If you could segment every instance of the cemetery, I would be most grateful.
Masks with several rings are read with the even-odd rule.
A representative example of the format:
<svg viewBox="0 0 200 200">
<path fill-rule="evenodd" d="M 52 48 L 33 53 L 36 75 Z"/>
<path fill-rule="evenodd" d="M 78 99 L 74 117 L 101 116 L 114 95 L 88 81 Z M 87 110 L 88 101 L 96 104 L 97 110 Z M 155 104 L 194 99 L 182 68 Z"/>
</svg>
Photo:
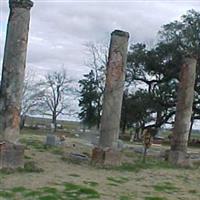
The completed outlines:
<svg viewBox="0 0 200 200">
<path fill-rule="evenodd" d="M 159 43 L 155 49 L 150 50 L 140 43 L 130 47 L 130 33 L 126 31 L 117 29 L 111 32 L 105 68 L 97 69 L 96 80 L 93 79 L 94 69 L 79 82 L 81 96 L 79 102 L 81 122 L 70 122 L 66 120 L 58 120 L 59 116 L 67 113 L 66 98 L 67 92 L 74 93 L 72 81 L 67 79 L 66 71 L 56 72 L 47 75 L 45 81 L 35 84 L 31 81 L 27 82 L 32 87 L 30 99 L 32 103 L 28 108 L 34 108 L 39 105 L 39 113 L 49 107 L 48 115 L 52 117 L 48 119 L 26 114 L 22 114 L 24 102 L 24 89 L 26 85 L 26 63 L 31 14 L 31 10 L 34 4 L 31 0 L 9 0 L 10 13 L 8 18 L 3 60 L 0 94 L 0 200 L 85 200 L 89 199 L 114 200 L 129 200 L 133 199 L 144 200 L 200 200 L 200 159 L 199 132 L 194 130 L 192 122 L 199 120 L 199 105 L 200 30 L 200 13 L 194 10 L 188 11 L 188 15 L 182 15 L 182 21 L 166 26 L 163 35 L 167 37 L 166 41 Z M 143 90 L 138 88 L 134 81 L 144 81 L 149 87 Z M 130 85 L 135 88 L 135 93 L 129 93 Z M 90 79 L 94 82 L 89 86 L 86 78 Z M 170 123 L 170 128 L 161 128 Z M 90 102 L 93 97 L 98 99 Z M 159 137 L 159 130 L 162 137 Z M 31 112 L 36 112 L 37 108 Z"/>
</svg>

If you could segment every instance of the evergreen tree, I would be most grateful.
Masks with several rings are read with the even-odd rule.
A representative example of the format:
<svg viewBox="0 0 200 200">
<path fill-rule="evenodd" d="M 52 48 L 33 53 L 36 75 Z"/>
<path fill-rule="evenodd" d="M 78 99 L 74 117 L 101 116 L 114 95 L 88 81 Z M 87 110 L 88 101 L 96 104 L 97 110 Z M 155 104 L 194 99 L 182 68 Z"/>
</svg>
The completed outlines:
<svg viewBox="0 0 200 200">
<path fill-rule="evenodd" d="M 90 128 L 96 125 L 98 129 L 100 125 L 101 106 L 101 97 L 102 95 L 98 88 L 98 84 L 99 84 L 95 77 L 94 71 L 92 70 L 88 73 L 90 74 L 85 74 L 83 79 L 79 81 L 79 85 L 81 89 L 80 93 L 79 106 L 81 107 L 81 111 L 79 114 L 79 118 L 82 120 L 83 124 L 87 125 Z"/>
</svg>

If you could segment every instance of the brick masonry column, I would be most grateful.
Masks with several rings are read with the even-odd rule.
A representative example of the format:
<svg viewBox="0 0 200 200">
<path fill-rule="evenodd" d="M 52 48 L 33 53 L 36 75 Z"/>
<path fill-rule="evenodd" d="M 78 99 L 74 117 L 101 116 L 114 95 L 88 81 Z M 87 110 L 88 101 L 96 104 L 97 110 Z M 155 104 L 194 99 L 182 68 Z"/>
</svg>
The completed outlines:
<svg viewBox="0 0 200 200">
<path fill-rule="evenodd" d="M 109 158 L 108 159 L 112 158 L 118 160 L 117 155 L 115 154 L 117 147 L 118 140 L 120 128 L 120 124 L 121 110 L 124 86 L 126 65 L 127 55 L 127 49 L 128 45 L 129 33 L 120 30 L 116 30 L 111 33 L 111 37 L 107 67 L 106 82 L 103 100 L 103 109 L 101 121 L 100 132 L 100 137 L 99 144 L 98 148 L 95 148 L 93 152 L 93 160 L 98 157 L 98 160 L 101 162 L 107 163 L 107 160 L 100 161 L 103 156 L 103 159 Z"/>
<path fill-rule="evenodd" d="M 30 10 L 33 5 L 33 2 L 29 0 L 9 0 L 10 13 L 7 26 L 6 44 L 5 45 L 3 63 L 2 72 L 1 89 L 0 93 L 1 103 L 1 113 L 0 117 L 1 129 L 1 139 L 14 143 L 17 141 L 19 134 L 20 113 L 20 109 L 22 94 L 24 78 L 25 69 L 26 61 L 27 47 L 29 27 L 30 17 Z"/>
<path fill-rule="evenodd" d="M 171 143 L 171 149 L 169 154 L 169 158 L 170 162 L 174 164 L 178 164 L 184 161 L 186 158 L 187 149 L 188 137 L 190 126 L 191 120 L 192 110 L 194 95 L 194 87 L 196 75 L 196 70 L 197 60 L 193 58 L 185 58 L 181 67 L 180 76 L 180 81 L 178 91 L 178 96 L 176 108 L 176 112 L 175 121 L 172 138 Z"/>
</svg>

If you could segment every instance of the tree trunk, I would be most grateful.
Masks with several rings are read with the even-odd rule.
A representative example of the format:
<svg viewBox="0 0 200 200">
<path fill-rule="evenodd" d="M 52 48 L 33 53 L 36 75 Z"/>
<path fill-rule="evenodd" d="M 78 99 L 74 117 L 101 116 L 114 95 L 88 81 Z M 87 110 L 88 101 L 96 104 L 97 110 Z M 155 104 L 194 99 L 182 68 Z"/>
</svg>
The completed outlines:
<svg viewBox="0 0 200 200">
<path fill-rule="evenodd" d="M 135 128 L 134 141 L 138 141 L 139 139 L 140 128 L 138 127 Z"/>
<path fill-rule="evenodd" d="M 21 115 L 20 120 L 20 130 L 22 130 L 24 128 L 26 119 L 26 116 Z"/>
<path fill-rule="evenodd" d="M 127 124 L 126 120 L 127 122 L 126 118 L 125 118 L 122 125 L 122 134 L 124 135 L 126 132 L 126 128 Z"/>
<path fill-rule="evenodd" d="M 190 127 L 189 131 L 188 140 L 188 145 L 190 143 L 191 139 L 192 130 L 194 122 L 194 114 L 193 112 L 191 119 Z"/>
<path fill-rule="evenodd" d="M 56 133 L 57 129 L 57 119 L 56 112 L 53 112 L 52 119 L 53 128 L 52 132 L 55 133 Z"/>
</svg>

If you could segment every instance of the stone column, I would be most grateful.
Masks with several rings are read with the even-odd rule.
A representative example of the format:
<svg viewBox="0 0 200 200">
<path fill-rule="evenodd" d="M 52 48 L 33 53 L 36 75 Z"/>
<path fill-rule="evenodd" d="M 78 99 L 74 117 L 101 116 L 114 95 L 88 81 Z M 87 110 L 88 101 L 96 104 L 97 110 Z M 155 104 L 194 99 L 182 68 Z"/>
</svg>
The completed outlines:
<svg viewBox="0 0 200 200">
<path fill-rule="evenodd" d="M 6 42 L 4 51 L 4 55 L 2 72 L 1 89 L 0 93 L 2 109 L 1 110 L 1 133 L 4 140 L 9 142 L 16 143 L 19 135 L 20 111 L 20 106 L 21 102 L 23 85 L 25 69 L 26 61 L 27 47 L 29 27 L 30 17 L 30 10 L 33 5 L 32 1 L 28 0 L 9 0 L 10 13 L 8 21 L 7 29 Z"/>
<path fill-rule="evenodd" d="M 194 87 L 196 75 L 196 70 L 197 60 L 193 58 L 185 58 L 181 67 L 180 76 L 180 81 L 178 91 L 178 96 L 176 108 L 176 112 L 175 121 L 172 138 L 171 143 L 171 150 L 169 154 L 169 158 L 170 162 L 174 164 L 178 164 L 182 162 L 186 159 L 187 147 L 188 136 L 189 132 L 191 119 L 193 102 L 194 96 Z"/>
<path fill-rule="evenodd" d="M 125 77 L 125 72 L 127 56 L 127 51 L 129 35 L 128 33 L 120 30 L 115 30 L 111 35 L 111 39 L 109 51 L 109 56 L 107 66 L 106 82 L 103 101 L 103 109 L 101 121 L 99 147 L 93 150 L 93 160 L 95 160 L 95 157 L 99 155 L 103 155 L 103 158 L 106 159 L 106 156 L 114 158 L 115 157 L 114 152 L 117 148 L 119 134 L 120 126 L 121 108 L 122 104 L 123 92 Z M 106 153 L 109 148 L 109 151 L 114 151 L 110 155 Z"/>
</svg>

